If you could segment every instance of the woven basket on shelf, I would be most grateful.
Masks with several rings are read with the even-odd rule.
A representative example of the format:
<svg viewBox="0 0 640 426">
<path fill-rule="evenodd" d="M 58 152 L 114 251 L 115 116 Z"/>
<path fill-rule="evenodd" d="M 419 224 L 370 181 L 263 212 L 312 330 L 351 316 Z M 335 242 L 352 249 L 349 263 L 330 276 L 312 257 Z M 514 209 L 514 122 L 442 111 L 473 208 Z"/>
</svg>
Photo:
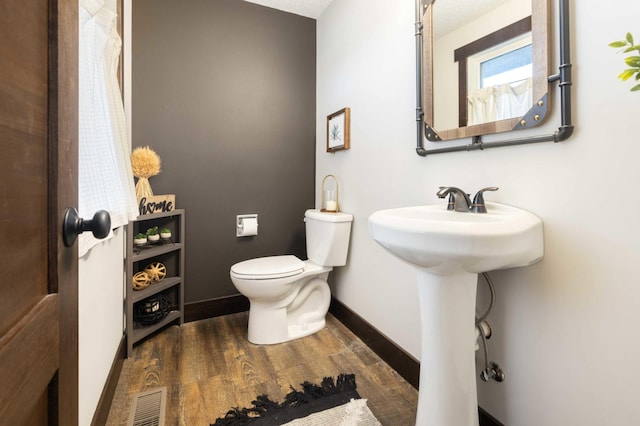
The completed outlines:
<svg viewBox="0 0 640 426">
<path fill-rule="evenodd" d="M 134 314 L 134 321 L 142 325 L 152 325 L 164 319 L 169 313 L 171 309 L 171 300 L 169 296 L 163 294 L 159 294 L 143 300 L 135 305 Z"/>
</svg>

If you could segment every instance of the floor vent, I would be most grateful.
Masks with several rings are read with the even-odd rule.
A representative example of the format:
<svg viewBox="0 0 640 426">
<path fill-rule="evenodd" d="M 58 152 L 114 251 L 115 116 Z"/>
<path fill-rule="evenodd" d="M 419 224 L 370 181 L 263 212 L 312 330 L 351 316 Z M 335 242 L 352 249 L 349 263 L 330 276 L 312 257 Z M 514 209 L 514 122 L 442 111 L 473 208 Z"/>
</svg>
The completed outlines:
<svg viewBox="0 0 640 426">
<path fill-rule="evenodd" d="M 165 413 L 167 388 L 163 387 L 134 395 L 129 418 L 127 426 L 164 426 L 165 422 Z"/>
</svg>

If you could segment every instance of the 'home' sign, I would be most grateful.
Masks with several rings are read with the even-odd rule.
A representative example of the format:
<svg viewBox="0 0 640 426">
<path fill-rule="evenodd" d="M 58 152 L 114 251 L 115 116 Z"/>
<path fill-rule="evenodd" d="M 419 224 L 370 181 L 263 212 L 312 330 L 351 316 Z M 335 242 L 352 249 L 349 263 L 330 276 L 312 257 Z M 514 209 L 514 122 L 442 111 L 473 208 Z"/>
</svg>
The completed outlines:
<svg viewBox="0 0 640 426">
<path fill-rule="evenodd" d="M 166 212 L 174 210 L 175 206 L 175 194 L 170 194 L 168 195 L 161 195 L 146 197 L 142 197 L 139 201 L 139 215 L 145 215 L 155 213 Z"/>
</svg>

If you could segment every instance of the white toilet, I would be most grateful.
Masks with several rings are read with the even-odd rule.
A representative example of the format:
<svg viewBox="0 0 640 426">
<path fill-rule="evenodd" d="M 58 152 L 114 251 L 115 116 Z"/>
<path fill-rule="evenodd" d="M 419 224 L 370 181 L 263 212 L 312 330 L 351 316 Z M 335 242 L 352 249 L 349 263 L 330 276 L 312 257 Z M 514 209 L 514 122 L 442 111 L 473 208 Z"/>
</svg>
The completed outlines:
<svg viewBox="0 0 640 426">
<path fill-rule="evenodd" d="M 308 260 L 303 261 L 292 255 L 264 257 L 244 261 L 233 265 L 230 271 L 231 280 L 239 292 L 248 298 L 250 302 L 248 333 L 248 341 L 257 344 L 272 344 L 284 342 L 312 334 L 324 328 L 331 297 L 327 279 L 334 266 L 342 266 L 346 264 L 350 233 L 353 216 L 345 213 L 327 213 L 316 210 L 306 210 L 305 215 L 306 243 Z"/>
</svg>

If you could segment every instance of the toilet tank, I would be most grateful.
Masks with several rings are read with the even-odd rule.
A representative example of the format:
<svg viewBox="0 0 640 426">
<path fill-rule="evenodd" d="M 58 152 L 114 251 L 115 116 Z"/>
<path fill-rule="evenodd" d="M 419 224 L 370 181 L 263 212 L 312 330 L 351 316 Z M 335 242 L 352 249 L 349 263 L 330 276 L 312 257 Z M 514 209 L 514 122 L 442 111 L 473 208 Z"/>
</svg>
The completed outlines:
<svg viewBox="0 0 640 426">
<path fill-rule="evenodd" d="M 351 225 L 353 218 L 352 214 L 342 213 L 331 213 L 310 209 L 305 212 L 305 224 L 307 255 L 309 260 L 318 265 L 325 266 L 342 266 L 346 264 L 350 235 Z"/>
</svg>

